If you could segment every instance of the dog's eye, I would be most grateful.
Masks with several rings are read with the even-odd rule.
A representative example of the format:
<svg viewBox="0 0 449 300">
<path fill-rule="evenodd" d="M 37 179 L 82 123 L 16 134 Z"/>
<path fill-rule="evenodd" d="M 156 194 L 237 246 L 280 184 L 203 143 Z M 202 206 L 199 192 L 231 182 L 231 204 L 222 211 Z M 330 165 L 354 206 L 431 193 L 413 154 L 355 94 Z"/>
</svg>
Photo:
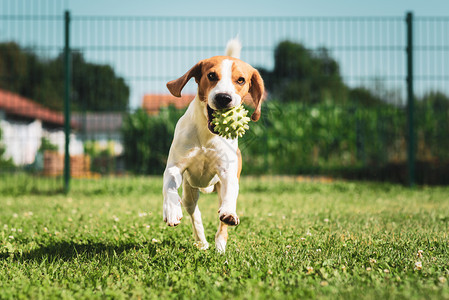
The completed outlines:
<svg viewBox="0 0 449 300">
<path fill-rule="evenodd" d="M 217 74 L 215 72 L 211 72 L 210 74 L 209 72 L 207 76 L 210 81 L 217 81 L 218 79 Z"/>
<path fill-rule="evenodd" d="M 245 84 L 245 79 L 243 77 L 239 77 L 241 78 L 238 78 L 237 82 L 240 86 L 241 85 Z"/>
</svg>

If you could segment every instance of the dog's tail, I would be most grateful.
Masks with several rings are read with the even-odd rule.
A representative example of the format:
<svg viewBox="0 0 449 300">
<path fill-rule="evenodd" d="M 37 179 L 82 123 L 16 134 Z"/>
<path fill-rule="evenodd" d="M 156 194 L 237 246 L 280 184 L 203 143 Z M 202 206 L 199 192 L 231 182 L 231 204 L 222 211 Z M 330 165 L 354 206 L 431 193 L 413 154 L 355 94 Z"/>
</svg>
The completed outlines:
<svg viewBox="0 0 449 300">
<path fill-rule="evenodd" d="M 240 58 L 240 54 L 242 46 L 242 45 L 238 37 L 236 37 L 228 41 L 226 48 L 226 56 L 230 56 L 236 58 Z"/>
</svg>

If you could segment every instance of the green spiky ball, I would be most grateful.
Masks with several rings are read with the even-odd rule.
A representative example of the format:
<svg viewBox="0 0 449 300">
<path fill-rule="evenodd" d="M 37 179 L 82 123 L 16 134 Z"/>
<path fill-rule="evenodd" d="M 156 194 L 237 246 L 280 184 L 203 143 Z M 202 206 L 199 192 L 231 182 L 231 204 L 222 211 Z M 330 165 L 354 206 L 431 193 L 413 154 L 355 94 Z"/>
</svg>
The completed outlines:
<svg viewBox="0 0 449 300">
<path fill-rule="evenodd" d="M 250 118 L 246 116 L 248 112 L 242 105 L 226 110 L 216 110 L 213 114 L 214 118 L 213 118 L 212 122 L 215 126 L 214 129 L 219 135 L 228 139 L 234 139 L 238 137 L 242 137 L 247 129 L 249 129 L 248 125 Z"/>
</svg>

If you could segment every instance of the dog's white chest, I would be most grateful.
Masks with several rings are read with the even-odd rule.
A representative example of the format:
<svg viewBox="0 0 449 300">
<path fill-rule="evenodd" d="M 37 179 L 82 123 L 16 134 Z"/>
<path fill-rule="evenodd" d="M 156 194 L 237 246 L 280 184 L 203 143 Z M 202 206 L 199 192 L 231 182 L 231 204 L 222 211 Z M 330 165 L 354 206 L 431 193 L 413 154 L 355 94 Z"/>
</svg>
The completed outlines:
<svg viewBox="0 0 449 300">
<path fill-rule="evenodd" d="M 211 148 L 197 147 L 192 150 L 186 159 L 186 166 L 185 173 L 187 181 L 194 187 L 203 188 L 214 185 L 219 181 L 218 176 L 226 176 L 226 173 L 234 169 L 234 166 L 237 162 L 237 156 L 230 151 L 225 151 Z"/>
</svg>

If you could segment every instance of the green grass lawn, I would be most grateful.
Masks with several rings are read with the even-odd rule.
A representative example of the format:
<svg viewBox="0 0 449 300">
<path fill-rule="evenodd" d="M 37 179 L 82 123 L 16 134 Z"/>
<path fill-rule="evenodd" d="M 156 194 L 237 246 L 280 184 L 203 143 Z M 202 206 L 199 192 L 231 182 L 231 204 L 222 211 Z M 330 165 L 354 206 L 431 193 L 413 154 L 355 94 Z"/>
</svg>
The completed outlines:
<svg viewBox="0 0 449 300">
<path fill-rule="evenodd" d="M 104 179 L 95 181 L 75 180 L 69 195 L 51 194 L 51 189 L 27 188 L 45 186 L 45 180 L 19 177 L 14 181 L 0 179 L 0 298 L 197 298 L 241 298 L 245 299 L 262 298 L 361 298 L 384 299 L 388 298 L 449 299 L 449 187 L 407 189 L 398 185 L 355 182 L 309 183 L 298 182 L 291 178 L 242 178 L 238 208 L 241 225 L 230 229 L 226 255 L 215 254 L 213 239 L 218 223 L 216 195 L 202 195 L 199 203 L 210 248 L 207 252 L 194 248 L 190 219 L 186 214 L 180 226 L 171 229 L 162 222 L 161 178 L 138 178 Z"/>
</svg>

